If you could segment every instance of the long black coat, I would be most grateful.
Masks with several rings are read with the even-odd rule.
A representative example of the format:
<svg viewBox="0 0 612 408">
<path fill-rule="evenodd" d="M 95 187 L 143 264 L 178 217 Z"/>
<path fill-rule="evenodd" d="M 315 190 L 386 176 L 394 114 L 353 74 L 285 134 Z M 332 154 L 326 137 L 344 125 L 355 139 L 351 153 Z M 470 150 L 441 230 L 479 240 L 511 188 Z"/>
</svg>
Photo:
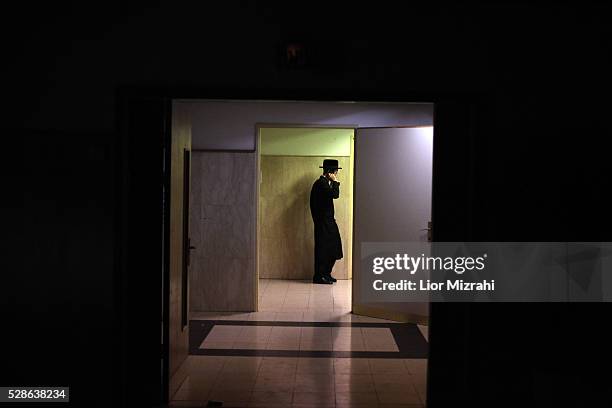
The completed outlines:
<svg viewBox="0 0 612 408">
<path fill-rule="evenodd" d="M 323 260 L 326 259 L 341 259 L 343 256 L 341 239 L 338 227 L 334 217 L 334 210 L 333 199 L 339 198 L 339 188 L 340 182 L 334 181 L 329 182 L 322 174 L 319 179 L 315 181 L 312 187 L 310 197 L 310 208 L 314 224 L 315 240 L 315 258 Z"/>
</svg>

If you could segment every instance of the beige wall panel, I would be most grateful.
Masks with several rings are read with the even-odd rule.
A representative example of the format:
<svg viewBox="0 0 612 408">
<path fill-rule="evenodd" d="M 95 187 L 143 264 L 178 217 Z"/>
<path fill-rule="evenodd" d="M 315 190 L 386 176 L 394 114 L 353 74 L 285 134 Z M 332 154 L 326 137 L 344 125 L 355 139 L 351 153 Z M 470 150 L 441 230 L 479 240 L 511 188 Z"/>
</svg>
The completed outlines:
<svg viewBox="0 0 612 408">
<path fill-rule="evenodd" d="M 352 184 L 350 162 L 349 157 L 309 156 L 272 156 L 262 155 L 260 160 L 261 170 L 260 201 L 261 220 L 260 227 L 260 277 L 279 279 L 311 279 L 314 271 L 314 229 L 309 206 L 310 191 L 313 183 L 323 173 L 319 167 L 325 158 L 336 158 L 343 169 L 339 171 L 340 191 L 340 198 L 334 201 L 336 219 L 342 239 L 344 258 L 335 263 L 333 274 L 337 279 L 345 279 L 349 278 L 347 259 L 350 255 L 351 240 L 350 225 L 352 221 L 351 216 L 352 198 L 350 185 Z"/>
<path fill-rule="evenodd" d="M 254 243 L 255 213 L 255 153 L 205 152 L 192 152 L 192 170 L 191 231 L 192 245 L 196 247 L 192 254 L 192 265 L 190 271 L 190 308 L 192 312 L 223 311 L 254 311 L 255 259 Z"/>
</svg>

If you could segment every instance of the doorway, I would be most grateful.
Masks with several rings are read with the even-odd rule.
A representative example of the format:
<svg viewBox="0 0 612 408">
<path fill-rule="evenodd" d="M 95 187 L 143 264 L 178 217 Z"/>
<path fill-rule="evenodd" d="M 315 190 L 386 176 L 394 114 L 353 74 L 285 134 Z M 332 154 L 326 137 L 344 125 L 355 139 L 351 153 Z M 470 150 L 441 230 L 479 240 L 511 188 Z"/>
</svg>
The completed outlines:
<svg viewBox="0 0 612 408">
<path fill-rule="evenodd" d="M 413 162 L 420 153 L 404 143 L 406 138 L 415 139 L 414 129 L 363 128 L 358 125 L 271 125 L 259 122 L 256 126 L 258 142 L 252 151 L 193 148 L 190 237 L 195 248 L 189 283 L 190 323 L 185 330 L 190 338 L 188 356 L 172 376 L 170 395 L 174 401 L 218 400 L 240 404 L 254 402 L 271 392 L 280 393 L 278 403 L 333 403 L 346 397 L 356 397 L 367 403 L 424 403 L 427 332 L 425 326 L 417 326 L 412 313 L 407 318 L 402 307 L 390 313 L 388 305 L 366 305 L 353 295 L 358 287 L 355 283 L 353 254 L 358 247 L 353 238 L 384 241 L 390 238 L 384 233 L 396 224 L 401 232 L 407 227 L 417 230 L 426 225 L 431 209 L 431 186 L 424 192 L 410 191 L 427 199 L 426 212 L 421 224 L 408 225 L 398 221 L 410 206 L 406 204 L 405 185 L 399 194 L 391 188 L 410 181 L 408 175 L 389 172 L 397 162 Z M 336 219 L 341 229 L 344 258 L 333 267 L 338 282 L 333 285 L 313 285 L 313 235 L 308 198 L 312 184 L 321 173 L 320 166 L 325 158 L 336 158 L 340 161 L 341 200 L 335 200 Z M 351 384 L 334 384 L 347 375 L 366 374 L 369 382 L 363 389 L 351 389 Z M 397 370 L 392 400 L 383 392 L 382 371 Z M 276 381 L 267 381 L 280 365 L 294 364 L 287 373 Z M 200 365 L 214 366 L 220 363 L 219 370 L 202 378 Z M 368 201 L 381 199 L 387 208 L 366 209 Z M 244 381 L 232 383 L 231 378 L 236 370 L 244 370 Z M 196 109 L 190 109 L 193 133 L 197 119 Z M 375 146 L 384 145 L 388 153 L 365 146 L 369 143 Z M 361 169 L 360 181 L 355 180 L 355 169 Z M 431 150 L 427 169 L 431 173 Z M 356 164 L 355 149 L 361 156 Z M 373 192 L 363 188 L 369 184 Z M 354 195 L 355 186 L 361 195 Z"/>
<path fill-rule="evenodd" d="M 257 201 L 258 206 L 256 287 L 257 311 L 303 308 L 307 310 L 308 301 L 304 297 L 288 299 L 286 304 L 275 294 L 276 298 L 266 292 L 267 284 L 282 285 L 283 280 L 299 280 L 304 284 L 309 284 L 313 273 L 314 242 L 309 205 L 309 194 L 312 183 L 319 175 L 318 167 L 325 158 L 336 159 L 344 170 L 339 173 L 342 190 L 339 199 L 334 200 L 336 220 L 340 228 L 344 257 L 334 265 L 334 276 L 343 281 L 338 285 L 347 288 L 337 293 L 343 304 L 348 299 L 350 310 L 354 314 L 403 322 L 428 324 L 429 308 L 428 303 L 365 303 L 356 292 L 355 298 L 351 293 L 359 291 L 360 264 L 353 264 L 353 253 L 360 259 L 360 242 L 422 242 L 431 240 L 432 232 L 431 213 L 433 165 L 433 126 L 374 128 L 362 128 L 355 126 L 299 126 L 258 124 L 256 128 L 258 160 Z M 355 136 L 357 132 L 359 141 L 359 164 L 355 165 Z M 361 189 L 357 188 L 358 194 L 354 195 L 356 166 Z M 354 205 L 360 209 L 359 217 L 354 221 Z M 358 278 L 353 280 L 354 270 Z"/>
<path fill-rule="evenodd" d="M 307 313 L 314 311 L 315 301 L 320 314 L 333 309 L 350 308 L 352 285 L 353 169 L 354 126 L 301 126 L 258 124 L 256 128 L 258 169 L 257 194 L 258 215 L 257 222 L 257 311 L 291 311 L 297 316 L 301 308 Z M 321 298 L 309 297 L 314 271 L 314 231 L 310 208 L 310 192 L 313 184 L 322 173 L 321 167 L 324 159 L 337 159 L 341 169 L 338 174 L 340 185 L 340 196 L 333 201 L 335 216 L 342 242 L 343 258 L 335 262 L 332 274 L 338 281 L 334 292 L 336 296 Z M 284 300 L 279 298 L 279 293 L 268 288 L 283 287 L 290 283 L 294 287 L 303 286 L 301 293 Z"/>
<path fill-rule="evenodd" d="M 313 102 L 322 98 L 322 91 L 302 91 L 238 92 L 244 99 L 195 99 L 176 89 L 152 89 L 147 92 L 137 89 L 125 89 L 120 93 L 121 105 L 117 149 L 120 165 L 117 174 L 117 192 L 121 202 L 117 224 L 118 259 L 116 267 L 118 328 L 117 352 L 121 375 L 117 377 L 117 389 L 121 390 L 123 400 L 138 403 L 145 401 L 168 401 L 168 378 L 159 379 L 159 314 L 163 313 L 164 326 L 162 363 L 168 360 L 168 268 L 164 267 L 163 276 L 153 273 L 168 254 L 151 248 L 169 248 L 158 232 L 162 214 L 168 215 L 168 199 L 160 199 L 159 186 L 171 184 L 166 170 L 160 171 L 159 162 L 169 163 L 172 104 L 180 100 L 200 109 L 194 117 L 200 123 L 191 123 L 194 140 L 193 152 L 203 148 L 215 151 L 230 150 L 235 153 L 255 156 L 253 126 L 258 121 L 268 123 L 355 123 L 361 126 L 381 126 L 406 124 L 430 126 L 434 124 L 433 103 L 415 103 L 419 100 L 435 100 L 435 140 L 444 142 L 437 144 L 434 165 L 435 179 L 433 197 L 432 219 L 436 224 L 433 236 L 435 240 L 461 240 L 470 236 L 474 222 L 479 219 L 469 206 L 474 193 L 473 176 L 475 156 L 472 107 L 480 107 L 486 104 L 487 96 L 467 94 L 444 96 L 438 94 L 410 95 L 399 92 L 357 97 L 353 93 L 341 92 L 338 96 L 358 101 L 349 103 Z M 452 331 L 443 325 L 451 320 L 448 311 L 441 306 L 432 304 L 437 326 L 430 361 L 436 361 L 432 368 L 439 367 L 448 347 L 444 345 L 445 334 L 453 335 L 466 317 L 458 312 L 452 315 Z M 461 357 L 443 370 L 427 370 L 437 380 L 449 372 L 463 373 L 468 362 Z M 206 98 L 219 93 L 203 90 L 195 98 Z M 138 288 L 138 302 L 127 302 L 132 297 L 132 288 Z M 214 371 L 216 363 L 206 363 L 207 371 Z M 168 374 L 167 365 L 162 364 L 162 373 Z M 139 380 L 127 385 L 127 378 Z M 286 101 L 288 95 L 299 100 Z M 213 124 L 204 130 L 202 123 Z M 399 102 L 387 103 L 390 98 Z"/>
</svg>

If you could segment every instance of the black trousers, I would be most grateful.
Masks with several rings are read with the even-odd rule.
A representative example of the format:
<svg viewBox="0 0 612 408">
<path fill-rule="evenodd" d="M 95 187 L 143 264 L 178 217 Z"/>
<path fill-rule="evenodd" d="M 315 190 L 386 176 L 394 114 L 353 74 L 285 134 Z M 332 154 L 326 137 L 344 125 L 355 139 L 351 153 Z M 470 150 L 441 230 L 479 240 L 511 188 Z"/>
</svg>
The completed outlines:
<svg viewBox="0 0 612 408">
<path fill-rule="evenodd" d="M 336 261 L 333 257 L 319 257 L 315 257 L 315 268 L 314 279 L 331 276 L 332 269 Z"/>
</svg>

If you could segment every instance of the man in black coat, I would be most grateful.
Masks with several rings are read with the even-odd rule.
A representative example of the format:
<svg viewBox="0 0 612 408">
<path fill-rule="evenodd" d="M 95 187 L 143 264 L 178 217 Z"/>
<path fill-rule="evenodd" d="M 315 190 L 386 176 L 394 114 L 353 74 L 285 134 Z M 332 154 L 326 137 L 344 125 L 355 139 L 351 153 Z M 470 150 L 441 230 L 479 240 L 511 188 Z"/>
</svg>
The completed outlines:
<svg viewBox="0 0 612 408">
<path fill-rule="evenodd" d="M 313 282 L 321 284 L 331 284 L 337 280 L 331 276 L 332 269 L 335 261 L 343 257 L 342 246 L 339 230 L 334 217 L 334 210 L 333 199 L 339 198 L 339 188 L 340 182 L 337 181 L 338 164 L 338 160 L 325 159 L 323 165 L 323 174 L 314 183 L 311 190 L 310 199 L 310 208 L 314 224 L 315 252 L 314 271 Z"/>
</svg>

